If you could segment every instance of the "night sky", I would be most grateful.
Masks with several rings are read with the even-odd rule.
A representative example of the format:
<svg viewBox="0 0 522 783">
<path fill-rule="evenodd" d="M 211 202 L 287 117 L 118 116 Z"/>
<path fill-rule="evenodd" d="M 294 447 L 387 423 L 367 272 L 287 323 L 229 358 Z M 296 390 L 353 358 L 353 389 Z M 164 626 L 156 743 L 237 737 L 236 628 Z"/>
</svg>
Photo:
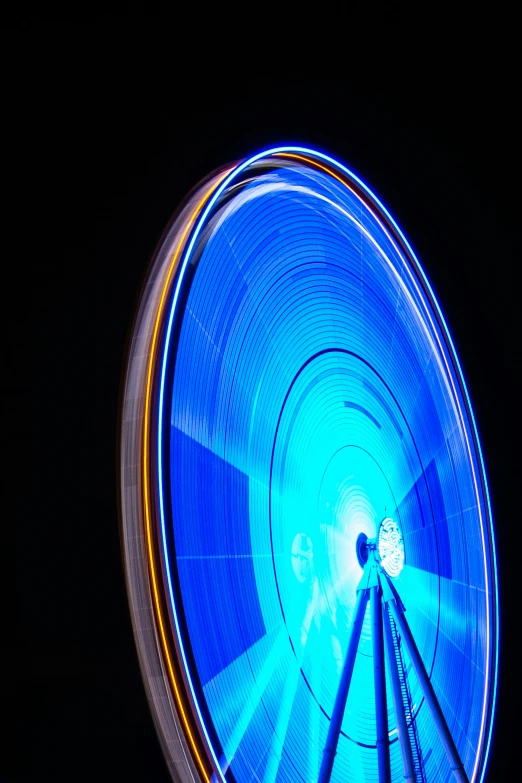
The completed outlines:
<svg viewBox="0 0 522 783">
<path fill-rule="evenodd" d="M 287 142 L 316 146 L 349 165 L 380 196 L 405 231 L 434 287 L 459 353 L 477 419 L 489 477 L 496 528 L 500 573 L 502 633 L 498 717 L 488 780 L 507 780 L 520 744 L 512 703 L 520 699 L 518 546 L 522 473 L 519 410 L 521 398 L 520 297 L 514 266 L 520 265 L 519 168 L 520 133 L 509 52 L 499 61 L 479 47 L 456 64 L 421 75 L 408 63 L 395 77 L 355 79 L 348 63 L 334 80 L 298 76 L 299 70 L 250 80 L 232 58 L 203 77 L 179 56 L 167 58 L 158 25 L 45 23 L 13 23 L 4 39 L 6 100 L 12 139 L 3 151 L 13 243 L 8 265 L 21 276 L 14 289 L 4 283 L 3 297 L 10 316 L 7 331 L 15 362 L 8 375 L 9 408 L 4 408 L 5 428 L 15 447 L 9 507 L 16 508 L 16 616 L 4 626 L 2 678 L 13 692 L 14 735 L 0 752 L 0 781 L 112 780 L 165 782 L 169 780 L 142 686 L 125 591 L 118 532 L 116 453 L 118 400 L 126 340 L 151 254 L 168 220 L 187 192 L 211 170 L 266 146 Z"/>
</svg>

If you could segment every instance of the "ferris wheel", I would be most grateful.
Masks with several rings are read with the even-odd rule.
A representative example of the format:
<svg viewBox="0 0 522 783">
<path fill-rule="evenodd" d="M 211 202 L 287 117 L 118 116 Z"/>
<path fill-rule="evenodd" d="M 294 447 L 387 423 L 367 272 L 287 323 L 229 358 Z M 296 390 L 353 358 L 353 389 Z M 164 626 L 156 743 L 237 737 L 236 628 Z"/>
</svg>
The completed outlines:
<svg viewBox="0 0 522 783">
<path fill-rule="evenodd" d="M 321 151 L 280 146 L 214 172 L 187 197 L 158 246 L 139 305 L 127 362 L 121 416 L 121 528 L 128 594 L 142 673 L 156 725 L 173 780 L 211 783 L 385 781 L 481 783 L 485 775 L 495 704 L 498 639 L 498 600 L 493 529 L 485 471 L 469 397 L 451 338 L 430 285 L 404 235 L 381 202 L 355 174 Z"/>
</svg>

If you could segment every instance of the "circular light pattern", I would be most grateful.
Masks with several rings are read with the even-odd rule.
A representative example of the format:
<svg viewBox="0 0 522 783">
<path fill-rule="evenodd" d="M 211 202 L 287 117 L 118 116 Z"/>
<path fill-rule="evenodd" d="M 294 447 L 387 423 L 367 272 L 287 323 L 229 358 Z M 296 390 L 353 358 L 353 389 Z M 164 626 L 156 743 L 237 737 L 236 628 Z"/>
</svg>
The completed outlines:
<svg viewBox="0 0 522 783">
<path fill-rule="evenodd" d="M 404 544 L 401 532 L 397 523 L 392 519 L 388 517 L 381 522 L 379 527 L 378 540 L 378 551 L 382 566 L 389 575 L 393 577 L 397 577 L 401 571 L 404 565 Z"/>
<path fill-rule="evenodd" d="M 495 697 L 498 621 L 493 532 L 483 463 L 467 392 L 443 317 L 413 252 L 385 208 L 354 174 L 322 153 L 291 146 L 267 151 L 211 175 L 184 204 L 159 246 L 137 315 L 127 369 L 122 415 L 122 527 L 128 591 L 144 682 L 174 780 L 316 782 L 340 684 L 359 588 L 368 556 L 367 539 L 376 539 L 381 561 L 405 607 L 409 625 L 469 780 L 482 781 L 488 753 Z M 368 611 L 364 620 L 342 722 L 331 780 L 378 780 L 372 628 Z M 419 757 L 418 780 L 445 782 L 452 773 L 420 686 L 404 653 L 405 690 L 408 694 L 407 723 Z M 400 781 L 404 775 L 387 666 L 386 679 L 391 780 Z"/>
</svg>

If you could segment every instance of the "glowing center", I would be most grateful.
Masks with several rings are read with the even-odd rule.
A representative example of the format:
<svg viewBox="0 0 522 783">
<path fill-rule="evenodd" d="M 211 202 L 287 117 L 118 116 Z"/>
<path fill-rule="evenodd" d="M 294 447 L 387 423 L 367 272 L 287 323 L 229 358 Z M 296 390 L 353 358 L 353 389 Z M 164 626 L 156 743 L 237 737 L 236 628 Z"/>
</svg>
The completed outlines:
<svg viewBox="0 0 522 783">
<path fill-rule="evenodd" d="M 393 577 L 397 577 L 404 565 L 404 544 L 401 531 L 398 525 L 393 519 L 388 517 L 381 522 L 379 529 L 377 547 L 382 566 L 389 575 Z"/>
</svg>

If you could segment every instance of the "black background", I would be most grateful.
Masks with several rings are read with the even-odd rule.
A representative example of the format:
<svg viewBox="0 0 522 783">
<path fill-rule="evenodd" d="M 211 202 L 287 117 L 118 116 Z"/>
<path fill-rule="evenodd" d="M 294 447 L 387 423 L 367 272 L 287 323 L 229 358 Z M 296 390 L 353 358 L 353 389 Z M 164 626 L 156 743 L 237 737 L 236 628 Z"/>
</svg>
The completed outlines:
<svg viewBox="0 0 522 783">
<path fill-rule="evenodd" d="M 0 754 L 0 780 L 169 780 L 142 686 L 127 606 L 118 535 L 116 453 L 118 399 L 126 339 L 150 256 L 169 218 L 185 194 L 212 169 L 267 146 L 286 142 L 317 146 L 350 165 L 386 203 L 417 251 L 445 314 L 461 360 L 478 423 L 489 476 L 498 543 L 502 629 L 498 715 L 488 780 L 511 779 L 520 726 L 516 704 L 520 703 L 517 530 L 520 525 L 520 298 L 516 270 L 520 261 L 518 193 L 520 136 L 513 62 L 508 51 L 493 53 L 490 44 L 456 54 L 450 66 L 443 46 L 433 68 L 423 71 L 415 58 L 396 73 L 347 56 L 333 80 L 295 67 L 252 78 L 242 70 L 250 45 L 206 70 L 198 65 L 199 49 L 170 58 L 174 44 L 157 23 L 87 24 L 31 20 L 13 23 L 4 35 L 7 124 L 13 135 L 4 151 L 9 223 L 15 238 L 5 266 L 22 274 L 15 287 L 4 286 L 4 311 L 9 313 L 8 339 L 15 362 L 5 385 L 11 397 L 4 427 L 16 447 L 15 476 L 7 496 L 15 500 L 17 546 L 16 615 L 1 644 L 11 663 L 3 668 L 7 686 L 14 678 L 14 735 Z M 495 35 L 495 47 L 510 49 Z"/>
</svg>

